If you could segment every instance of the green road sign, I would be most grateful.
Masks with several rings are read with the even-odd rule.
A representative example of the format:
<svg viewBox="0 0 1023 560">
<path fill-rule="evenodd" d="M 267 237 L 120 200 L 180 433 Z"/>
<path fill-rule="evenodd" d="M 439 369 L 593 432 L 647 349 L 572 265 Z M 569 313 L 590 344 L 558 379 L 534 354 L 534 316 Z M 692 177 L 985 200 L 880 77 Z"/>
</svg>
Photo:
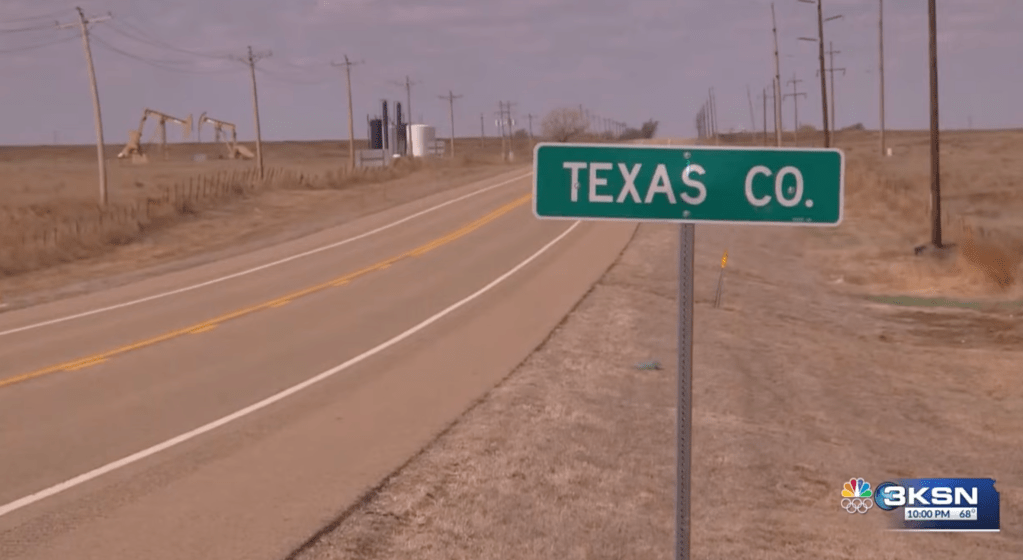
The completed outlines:
<svg viewBox="0 0 1023 560">
<path fill-rule="evenodd" d="M 844 154 L 837 149 L 734 148 L 630 145 L 540 143 L 535 147 L 533 211 L 538 218 L 641 221 L 743 223 L 815 226 L 837 226 L 842 220 L 844 192 Z"/>
</svg>

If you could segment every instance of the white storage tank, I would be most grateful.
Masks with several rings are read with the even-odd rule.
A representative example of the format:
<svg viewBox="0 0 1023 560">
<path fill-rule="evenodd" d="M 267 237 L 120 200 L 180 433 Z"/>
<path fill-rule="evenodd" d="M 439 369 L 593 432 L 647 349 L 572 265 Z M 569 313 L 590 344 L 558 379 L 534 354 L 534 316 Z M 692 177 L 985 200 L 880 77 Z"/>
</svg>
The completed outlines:
<svg viewBox="0 0 1023 560">
<path fill-rule="evenodd" d="M 435 141 L 435 130 L 433 126 L 421 124 L 412 124 L 410 127 L 410 133 L 409 138 L 411 142 L 411 149 L 413 157 L 426 157 L 432 155 L 432 147 Z"/>
</svg>

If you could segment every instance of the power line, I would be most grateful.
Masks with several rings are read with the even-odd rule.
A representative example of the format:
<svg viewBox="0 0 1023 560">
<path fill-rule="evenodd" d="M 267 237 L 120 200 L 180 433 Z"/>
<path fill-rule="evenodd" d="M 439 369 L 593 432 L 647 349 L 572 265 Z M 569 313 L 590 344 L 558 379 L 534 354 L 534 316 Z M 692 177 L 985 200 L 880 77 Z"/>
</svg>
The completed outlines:
<svg viewBox="0 0 1023 560">
<path fill-rule="evenodd" d="M 146 33 L 139 28 L 123 20 L 119 20 L 118 24 L 123 26 L 132 31 L 131 33 L 125 31 L 114 25 L 109 26 L 112 30 L 121 35 L 140 43 L 155 47 L 169 50 L 184 54 L 188 54 L 194 56 L 215 59 L 232 59 L 231 54 L 214 54 L 199 52 L 181 48 L 147 35 Z"/>
<path fill-rule="evenodd" d="M 17 33 L 34 31 L 45 30 L 53 30 L 53 23 L 49 24 L 42 24 L 30 27 L 13 28 L 9 28 L 5 29 L 0 28 L 0 33 Z"/>
<path fill-rule="evenodd" d="M 11 54 L 44 48 L 69 42 L 79 38 L 76 36 L 71 36 L 61 39 L 40 43 L 7 49 L 0 50 L 0 54 Z M 52 30 L 52 25 L 50 27 Z"/>
<path fill-rule="evenodd" d="M 206 69 L 202 70 L 176 67 L 169 65 L 177 63 L 184 64 L 189 64 L 188 62 L 180 61 L 168 61 L 154 60 L 131 53 L 114 46 L 95 34 L 91 35 L 93 41 L 104 49 L 115 53 L 119 55 L 166 71 L 191 74 L 223 74 L 231 71 L 222 69 Z"/>
<path fill-rule="evenodd" d="M 257 71 L 262 74 L 267 76 L 276 81 L 293 85 L 318 86 L 327 84 L 330 80 L 329 78 L 324 78 L 318 81 L 305 81 L 296 79 L 261 67 L 257 67 Z"/>
<path fill-rule="evenodd" d="M 4 19 L 1 23 L 6 24 L 24 23 L 25 22 L 43 19 L 52 20 L 58 17 L 66 14 L 69 10 L 67 9 L 62 9 L 52 12 L 35 16 L 27 16 L 19 18 Z M 48 26 L 52 29 L 52 23 Z"/>
</svg>

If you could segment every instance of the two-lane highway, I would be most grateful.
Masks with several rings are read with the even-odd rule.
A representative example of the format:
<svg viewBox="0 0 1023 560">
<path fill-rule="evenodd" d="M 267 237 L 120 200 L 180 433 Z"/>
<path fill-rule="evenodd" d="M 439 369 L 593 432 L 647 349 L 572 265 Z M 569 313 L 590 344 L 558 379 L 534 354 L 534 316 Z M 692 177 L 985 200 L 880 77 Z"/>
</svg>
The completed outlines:
<svg viewBox="0 0 1023 560">
<path fill-rule="evenodd" d="M 5 559 L 218 558 L 281 558 L 424 445 L 535 348 L 617 256 L 632 234 L 634 225 L 539 222 L 530 211 L 527 176 L 498 187 L 451 193 L 444 205 L 425 213 L 421 202 L 394 211 L 383 224 L 379 215 L 345 226 L 348 238 L 375 231 L 348 243 L 320 234 L 315 243 L 333 247 L 284 262 L 242 275 L 253 256 L 176 274 L 179 287 L 209 282 L 213 269 L 235 277 L 148 300 L 143 286 L 124 287 L 120 302 L 143 301 L 119 307 L 116 293 L 93 296 L 112 309 L 67 321 L 60 316 L 88 312 L 88 302 L 72 301 L 0 315 L 0 557 Z M 150 295 L 175 291 L 166 278 L 154 281 Z M 306 239 L 287 249 L 295 255 L 311 249 Z"/>
</svg>

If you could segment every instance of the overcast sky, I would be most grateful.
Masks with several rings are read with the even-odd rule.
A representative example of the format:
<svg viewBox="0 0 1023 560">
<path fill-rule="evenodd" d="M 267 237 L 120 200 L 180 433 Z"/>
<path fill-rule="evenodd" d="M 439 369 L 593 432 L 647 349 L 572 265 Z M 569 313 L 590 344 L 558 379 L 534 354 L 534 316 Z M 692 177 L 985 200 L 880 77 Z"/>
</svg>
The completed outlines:
<svg viewBox="0 0 1023 560">
<path fill-rule="evenodd" d="M 254 138 L 251 83 L 246 65 L 217 56 L 245 54 L 247 45 L 274 54 L 258 63 L 259 100 L 264 140 L 347 138 L 346 102 L 343 71 L 329 64 L 344 57 L 366 62 L 352 69 L 356 136 L 365 137 L 367 113 L 378 113 L 381 98 L 405 102 L 405 88 L 394 83 L 411 77 L 413 117 L 438 126 L 438 136 L 448 135 L 447 102 L 438 98 L 449 91 L 464 96 L 454 101 L 458 136 L 479 134 L 481 112 L 489 135 L 493 135 L 498 100 L 513 101 L 518 125 L 557 106 L 584 106 L 597 114 L 637 126 L 648 118 L 660 121 L 659 136 L 694 136 L 693 118 L 711 86 L 716 89 L 720 129 L 751 127 L 747 85 L 752 91 L 757 129 L 762 123 L 760 92 L 773 78 L 773 50 L 769 0 L 301 0 L 0 0 L 0 29 L 17 31 L 0 33 L 0 144 L 86 143 L 94 140 L 92 103 L 78 31 L 50 28 L 54 20 L 74 23 L 78 4 L 92 17 L 112 12 L 114 18 L 90 28 L 107 143 L 123 143 L 146 107 L 181 117 L 206 111 L 213 117 L 238 124 L 240 139 Z M 1013 127 L 1023 126 L 1023 73 L 1018 70 L 1023 48 L 1023 4 L 1018 0 L 938 0 L 941 117 L 943 128 Z M 845 16 L 825 24 L 826 41 L 834 41 L 835 66 L 847 71 L 836 76 L 838 126 L 861 122 L 874 129 L 878 122 L 878 0 L 825 0 L 825 16 Z M 928 127 L 927 0 L 890 0 L 885 4 L 886 120 L 890 129 Z M 816 35 L 816 7 L 796 0 L 776 1 L 783 82 L 800 77 L 799 121 L 820 126 L 821 117 L 816 45 L 796 38 Z M 792 98 L 783 109 L 786 128 L 792 127 Z"/>
</svg>

